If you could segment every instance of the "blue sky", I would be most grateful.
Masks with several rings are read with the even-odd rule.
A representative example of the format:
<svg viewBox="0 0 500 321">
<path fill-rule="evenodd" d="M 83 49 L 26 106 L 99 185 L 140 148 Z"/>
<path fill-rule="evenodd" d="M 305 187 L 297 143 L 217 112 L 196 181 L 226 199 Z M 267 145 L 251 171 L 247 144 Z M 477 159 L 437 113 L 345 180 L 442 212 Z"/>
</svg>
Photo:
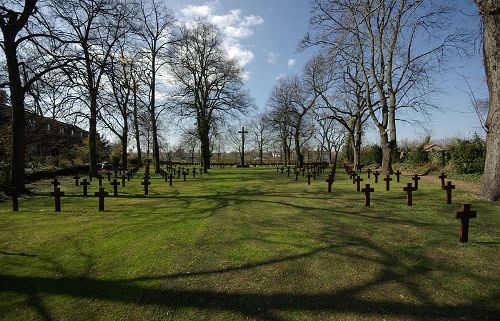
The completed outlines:
<svg viewBox="0 0 500 321">
<path fill-rule="evenodd" d="M 310 14 L 309 0 L 224 0 L 206 1 L 176 0 L 168 2 L 180 20 L 187 20 L 199 15 L 214 22 L 221 28 L 226 39 L 226 48 L 229 56 L 238 57 L 243 62 L 247 78 L 247 86 L 256 103 L 258 109 L 263 110 L 270 93 L 278 77 L 299 73 L 305 62 L 317 49 L 311 49 L 297 54 L 297 45 L 308 29 L 308 21 Z M 479 97 L 487 97 L 487 92 L 481 54 L 478 49 L 474 57 L 456 57 L 449 62 L 447 69 L 436 76 L 436 86 L 442 91 L 432 97 L 432 102 L 439 106 L 440 110 L 431 112 L 426 121 L 422 115 L 414 113 L 408 114 L 407 117 L 423 119 L 425 128 L 398 123 L 398 139 L 420 139 L 428 133 L 435 139 L 451 137 L 466 137 L 482 130 L 476 116 L 471 110 L 465 77 Z M 457 2 L 459 8 L 453 21 L 456 26 L 476 30 L 480 24 L 474 3 L 466 1 Z M 376 136 L 368 130 L 367 137 L 370 142 L 377 142 Z"/>
</svg>

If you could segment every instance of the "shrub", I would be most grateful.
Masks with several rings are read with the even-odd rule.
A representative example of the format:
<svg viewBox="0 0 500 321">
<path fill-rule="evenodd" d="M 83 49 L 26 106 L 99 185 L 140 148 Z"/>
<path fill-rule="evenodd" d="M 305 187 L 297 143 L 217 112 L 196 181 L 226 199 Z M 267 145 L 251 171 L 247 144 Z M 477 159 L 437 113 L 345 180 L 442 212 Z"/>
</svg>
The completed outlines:
<svg viewBox="0 0 500 321">
<path fill-rule="evenodd" d="M 452 164 L 456 173 L 461 174 L 467 174 L 482 173 L 484 169 L 485 155 L 485 151 L 486 151 L 484 143 L 480 137 L 476 134 L 473 139 L 458 139 L 451 145 L 449 149 Z"/>
<path fill-rule="evenodd" d="M 367 145 L 361 149 L 361 162 L 364 164 L 368 165 L 373 164 L 377 164 L 377 165 L 382 163 L 382 149 L 380 146 L 376 145 Z"/>
<path fill-rule="evenodd" d="M 418 147 L 413 150 L 408 151 L 407 155 L 407 159 L 406 161 L 411 165 L 419 165 L 429 161 L 428 153 L 425 151 L 423 145 L 419 145 Z"/>
</svg>

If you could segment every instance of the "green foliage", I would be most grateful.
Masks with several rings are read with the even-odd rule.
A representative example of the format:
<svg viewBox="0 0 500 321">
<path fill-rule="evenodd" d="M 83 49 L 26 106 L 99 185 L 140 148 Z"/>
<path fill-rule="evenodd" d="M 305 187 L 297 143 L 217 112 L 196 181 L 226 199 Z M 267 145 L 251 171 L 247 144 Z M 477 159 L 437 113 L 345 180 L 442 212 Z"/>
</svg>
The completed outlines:
<svg viewBox="0 0 500 321">
<path fill-rule="evenodd" d="M 424 144 L 420 145 L 416 148 L 407 152 L 407 162 L 411 165 L 417 165 L 422 164 L 429 161 L 428 153 L 424 150 Z"/>
<path fill-rule="evenodd" d="M 484 169 L 485 155 L 486 149 L 483 140 L 476 134 L 474 138 L 470 139 L 458 139 L 450 146 L 449 150 L 452 164 L 455 171 L 459 174 L 467 174 L 482 173 Z"/>
<path fill-rule="evenodd" d="M 362 147 L 361 152 L 361 162 L 366 165 L 375 164 L 381 164 L 382 162 L 382 150 L 381 146 L 377 145 L 373 144 L 375 145 L 369 145 Z"/>
</svg>

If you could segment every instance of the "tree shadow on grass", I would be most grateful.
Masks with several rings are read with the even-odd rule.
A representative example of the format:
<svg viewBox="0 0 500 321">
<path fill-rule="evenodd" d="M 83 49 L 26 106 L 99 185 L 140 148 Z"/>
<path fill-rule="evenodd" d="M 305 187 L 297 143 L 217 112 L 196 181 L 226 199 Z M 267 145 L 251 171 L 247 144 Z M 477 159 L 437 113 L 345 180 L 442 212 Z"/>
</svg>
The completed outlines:
<svg viewBox="0 0 500 321">
<path fill-rule="evenodd" d="M 148 275 L 126 279 L 97 279 L 89 276 L 90 267 L 86 268 L 86 273 L 75 276 L 63 272 L 62 277 L 50 277 L 24 276 L 0 274 L 0 291 L 11 292 L 25 296 L 27 305 L 35 309 L 42 320 L 54 320 L 41 298 L 48 295 L 120 303 L 143 306 L 158 306 L 172 309 L 189 308 L 209 313 L 213 311 L 232 313 L 248 318 L 273 321 L 294 319 L 297 313 L 347 313 L 367 318 L 376 318 L 391 317 L 403 319 L 409 318 L 431 320 L 455 319 L 478 320 L 495 320 L 500 311 L 490 304 L 498 301 L 498 292 L 489 296 L 485 295 L 469 302 L 456 304 L 444 303 L 436 303 L 426 289 L 414 280 L 418 278 L 426 277 L 433 271 L 425 263 L 427 258 L 417 253 L 405 254 L 392 252 L 376 244 L 371 240 L 343 232 L 340 242 L 296 254 L 272 258 L 265 260 L 207 270 L 194 271 L 189 273 L 174 273 L 162 275 Z M 188 278 L 196 279 L 218 275 L 223 279 L 225 274 L 252 273 L 256 278 L 268 268 L 278 269 L 301 262 L 311 260 L 318 256 L 326 259 L 330 255 L 339 255 L 351 260 L 362 261 L 382 268 L 363 282 L 330 291 L 320 290 L 313 293 L 287 292 L 281 290 L 268 292 L 222 291 L 200 289 L 159 286 L 157 282 L 152 287 L 148 281 L 162 281 L 164 285 L 170 281 Z M 394 282 L 407 289 L 419 302 L 402 301 L 394 300 L 383 294 L 373 300 L 362 295 L 366 292 Z M 458 277 L 465 273 L 470 277 L 480 279 L 473 271 L 462 271 L 458 273 L 453 265 L 441 264 L 437 267 L 442 271 Z M 402 261 L 409 258 L 414 262 L 424 262 L 424 264 L 403 264 Z M 94 264 L 92 259 L 86 259 L 87 264 Z M 483 281 L 493 282 L 496 280 L 488 280 L 483 277 Z M 60 267 L 56 264 L 55 268 L 61 273 Z M 335 280 L 325 280 L 326 285 Z M 358 247 L 358 251 L 353 251 L 352 246 Z M 328 229 L 322 232 L 330 234 Z"/>
</svg>

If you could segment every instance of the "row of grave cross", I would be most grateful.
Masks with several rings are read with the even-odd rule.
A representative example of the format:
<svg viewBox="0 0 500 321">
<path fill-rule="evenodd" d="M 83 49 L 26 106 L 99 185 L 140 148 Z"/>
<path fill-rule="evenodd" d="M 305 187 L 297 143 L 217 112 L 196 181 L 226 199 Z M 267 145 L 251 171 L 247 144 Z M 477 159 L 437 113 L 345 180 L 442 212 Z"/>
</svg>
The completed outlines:
<svg viewBox="0 0 500 321">
<path fill-rule="evenodd" d="M 117 179 L 118 175 L 116 170 L 115 173 L 115 177 L 112 182 L 108 171 L 108 176 L 112 186 L 113 186 L 113 196 L 118 196 L 118 186 L 126 187 L 126 181 L 130 181 L 138 171 L 138 167 L 135 168 L 125 173 L 121 174 L 121 184 Z M 59 187 L 61 183 L 56 177 L 50 182 L 53 187 L 53 191 L 49 194 L 54 197 L 55 211 L 60 213 L 61 209 L 61 197 L 66 195 Z M 97 178 L 99 183 L 99 191 L 94 193 L 95 196 L 99 197 L 99 211 L 104 211 L 104 198 L 110 195 L 109 194 L 102 185 L 103 177 L 101 174 L 94 177 Z M 80 181 L 80 176 L 78 175 L 73 176 L 76 186 L 82 186 L 84 198 L 88 196 L 88 187 L 91 183 L 93 177 L 91 174 L 88 181 L 86 178 Z M 149 172 L 146 167 L 144 178 L 140 185 L 144 186 L 144 195 L 149 195 L 149 185 L 151 185 Z M 173 168 L 167 168 L 167 171 L 161 169 L 160 174 L 164 177 L 166 182 L 169 177 L 169 185 L 172 186 L 172 180 L 176 169 L 172 167 Z M 19 193 L 17 193 L 15 189 L 11 189 L 10 193 L 13 203 L 13 211 L 19 211 Z M 183 173 L 185 179 L 188 169 L 183 168 L 178 170 Z M 193 168 L 192 172 L 194 178 L 196 175 L 197 169 Z M 201 176 L 203 173 L 203 168 L 200 167 L 199 172 Z"/>
</svg>

